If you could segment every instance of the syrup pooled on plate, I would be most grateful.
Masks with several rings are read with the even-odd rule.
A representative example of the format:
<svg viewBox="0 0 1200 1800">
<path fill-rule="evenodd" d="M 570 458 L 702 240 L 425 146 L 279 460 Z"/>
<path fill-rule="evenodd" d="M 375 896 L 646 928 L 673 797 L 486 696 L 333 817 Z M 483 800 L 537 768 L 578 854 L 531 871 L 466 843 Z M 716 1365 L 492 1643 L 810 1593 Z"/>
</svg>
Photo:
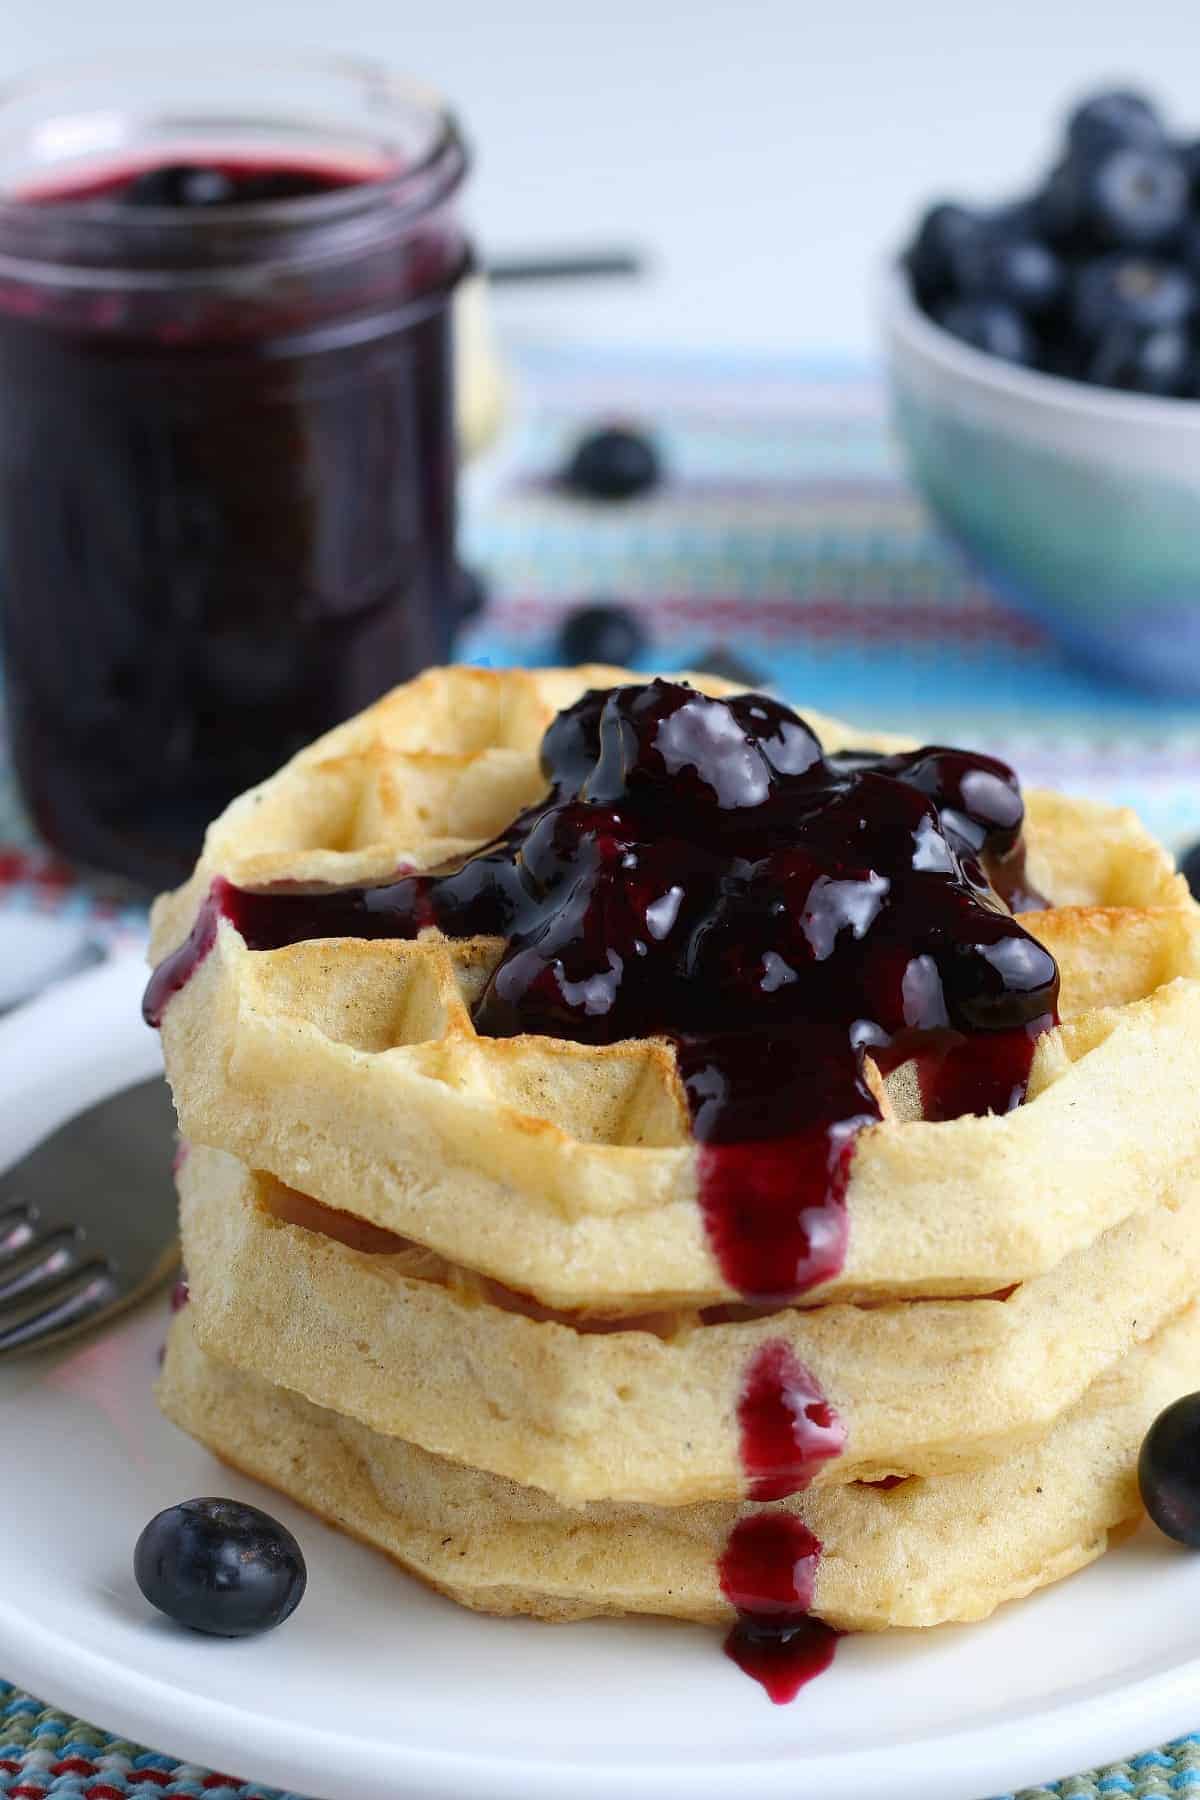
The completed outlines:
<svg viewBox="0 0 1200 1800">
<path fill-rule="evenodd" d="M 222 915 L 254 950 L 325 936 L 411 937 L 431 925 L 450 937 L 499 936 L 506 946 L 474 1013 L 481 1036 L 539 1033 L 594 1044 L 661 1035 L 673 1042 L 699 1148 L 699 1197 L 712 1250 L 728 1284 L 754 1303 L 784 1304 L 840 1272 L 848 1244 L 845 1196 L 858 1132 L 883 1116 L 866 1061 L 886 1069 L 915 1056 L 927 1117 L 1009 1111 L 1024 1099 L 1036 1041 L 1057 1019 L 1058 972 L 1052 957 L 999 901 L 1036 905 L 1024 875 L 1021 795 L 1013 772 L 992 758 L 934 746 L 904 754 L 825 753 L 811 729 L 783 704 L 755 693 L 713 700 L 685 685 L 661 680 L 587 694 L 553 721 L 541 746 L 548 796 L 463 862 L 365 889 L 247 891 L 217 880 L 188 939 L 152 976 L 145 1012 L 153 1024 L 211 947 Z M 737 1525 L 721 1569 L 723 1588 L 742 1614 L 730 1652 L 777 1697 L 829 1662 L 835 1636 L 806 1613 L 821 1547 L 790 1514 L 758 1514 Z M 811 1376 L 782 1341 L 761 1346 L 747 1373 L 738 1420 L 749 1497 L 765 1501 L 798 1491 L 842 1445 L 842 1425 Z M 771 1569 L 771 1544 L 788 1564 Z"/>
<path fill-rule="evenodd" d="M 800 1520 L 787 1513 L 761 1513 L 739 1520 L 731 1534 L 718 1568 L 722 1592 L 738 1612 L 738 1620 L 726 1639 L 725 1652 L 741 1670 L 759 1682 L 776 1705 L 790 1702 L 805 1684 L 828 1668 L 833 1659 L 839 1634 L 810 1611 L 822 1544 Z"/>
</svg>

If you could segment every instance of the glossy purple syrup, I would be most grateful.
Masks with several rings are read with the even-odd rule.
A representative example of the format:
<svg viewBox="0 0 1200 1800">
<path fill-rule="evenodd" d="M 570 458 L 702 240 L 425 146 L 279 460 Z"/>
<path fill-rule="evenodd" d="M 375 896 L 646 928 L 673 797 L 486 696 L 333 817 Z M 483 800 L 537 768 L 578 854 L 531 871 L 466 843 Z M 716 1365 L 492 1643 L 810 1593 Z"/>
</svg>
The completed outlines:
<svg viewBox="0 0 1200 1800">
<path fill-rule="evenodd" d="M 749 1497 L 757 1501 L 782 1499 L 806 1487 L 823 1463 L 840 1455 L 845 1445 L 845 1426 L 813 1376 L 785 1340 L 769 1340 L 756 1351 L 746 1371 L 738 1407 L 740 1454 Z"/>
<path fill-rule="evenodd" d="M 992 887 L 1020 858 L 1022 799 L 1012 771 L 990 758 L 935 747 L 893 757 L 856 752 L 825 757 L 812 731 L 783 704 L 755 694 L 714 701 L 679 683 L 658 682 L 587 694 L 550 725 L 541 754 L 550 794 L 463 863 L 366 889 L 252 892 L 217 883 L 188 942 L 153 975 L 145 1005 L 152 1024 L 210 946 L 218 914 L 229 918 L 253 950 L 324 936 L 408 937 L 433 924 L 450 937 L 501 936 L 507 947 L 474 1013 L 484 1036 L 538 1033 L 598 1044 L 662 1034 L 673 1040 L 699 1150 L 700 1199 L 712 1248 L 728 1284 L 757 1302 L 787 1300 L 838 1273 L 846 1252 L 845 1194 L 856 1132 L 882 1116 L 863 1067 L 869 1051 L 891 1061 L 936 1045 L 936 1070 L 928 1076 L 938 1113 L 1008 1111 L 1023 1097 L 1037 1034 L 1055 1019 L 1058 981 L 1054 959 L 996 902 Z"/>
<path fill-rule="evenodd" d="M 793 1701 L 800 1689 L 827 1668 L 833 1660 L 839 1633 L 810 1613 L 822 1544 L 800 1520 L 787 1513 L 761 1513 L 742 1519 L 735 1525 L 717 1568 L 723 1593 L 739 1615 L 726 1640 L 726 1653 L 742 1671 L 759 1682 L 776 1705 Z"/>
<path fill-rule="evenodd" d="M 31 189 L 0 210 L 0 625 L 14 759 L 24 796 L 41 836 L 66 857 L 160 887 L 179 880 L 198 854 L 206 821 L 312 737 L 450 652 L 461 592 L 453 563 L 454 457 L 449 299 L 467 257 L 462 238 L 441 213 L 417 220 L 389 204 L 386 183 L 281 155 L 275 162 L 215 158 L 190 173 L 222 179 L 229 188 L 221 205 L 172 204 L 155 180 L 181 171 L 142 164 L 80 172 L 71 184 Z M 56 231 L 80 264 L 51 281 L 32 250 L 25 279 L 26 239 Z"/>
</svg>

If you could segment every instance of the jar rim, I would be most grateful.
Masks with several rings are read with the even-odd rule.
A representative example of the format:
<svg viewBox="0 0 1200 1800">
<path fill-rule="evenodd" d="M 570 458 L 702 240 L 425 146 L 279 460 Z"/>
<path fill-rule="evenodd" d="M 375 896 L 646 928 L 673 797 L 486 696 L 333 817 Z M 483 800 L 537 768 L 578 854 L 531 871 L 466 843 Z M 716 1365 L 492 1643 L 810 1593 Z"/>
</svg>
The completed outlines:
<svg viewBox="0 0 1200 1800">
<path fill-rule="evenodd" d="M 117 199 L 56 197 L 52 206 L 0 191 L 0 263 L 20 265 L 25 280 L 70 280 L 74 274 L 103 285 L 106 261 L 119 281 L 273 261 L 309 260 L 320 238 L 323 253 L 342 253 L 382 230 L 396 236 L 450 198 L 466 174 L 470 156 L 455 114 L 436 89 L 372 57 L 271 51 L 271 75 L 332 75 L 358 85 L 372 104 L 405 108 L 429 122 L 428 142 L 410 159 L 383 157 L 364 179 L 312 194 L 209 206 L 200 211 L 153 205 L 129 206 Z M 179 52 L 133 51 L 93 58 L 58 59 L 0 84 L 0 122 L 11 105 L 64 91 L 82 80 L 136 76 L 181 65 Z M 187 51 L 187 73 L 248 65 L 255 52 L 240 45 L 236 51 L 200 48 Z M 208 123 L 236 128 L 235 121 L 193 115 L 190 122 L 198 132 Z M 188 258 L 188 246 L 203 246 L 203 254 Z"/>
</svg>

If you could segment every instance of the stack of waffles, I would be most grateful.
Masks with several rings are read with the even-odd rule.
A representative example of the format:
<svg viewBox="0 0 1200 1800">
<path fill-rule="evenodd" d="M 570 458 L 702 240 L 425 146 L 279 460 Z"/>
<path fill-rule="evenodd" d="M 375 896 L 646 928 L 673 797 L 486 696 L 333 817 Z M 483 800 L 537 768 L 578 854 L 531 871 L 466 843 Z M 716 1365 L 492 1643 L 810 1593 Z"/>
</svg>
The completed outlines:
<svg viewBox="0 0 1200 1800">
<path fill-rule="evenodd" d="M 604 1613 L 649 1613 L 710 1622 L 816 1619 L 833 1632 L 975 1619 L 1084 1565 L 1138 1515 L 1135 1458 L 1148 1423 L 1200 1376 L 1200 916 L 1166 855 L 1128 813 L 1038 792 L 1026 796 L 1026 932 L 1058 962 L 1058 1016 L 1041 1019 L 1012 1109 L 933 1117 L 912 1061 L 868 1068 L 871 1110 L 839 1163 L 839 1249 L 782 1296 L 746 1286 L 714 1200 L 711 1162 L 668 1035 L 585 1042 L 546 1030 L 485 1034 L 479 1010 L 506 941 L 422 924 L 395 938 L 370 925 L 276 943 L 241 901 L 376 889 L 410 872 L 456 867 L 544 797 L 543 733 L 581 695 L 640 679 L 608 668 L 504 672 L 433 670 L 307 749 L 213 824 L 193 879 L 155 907 L 152 998 L 185 1145 L 178 1178 L 190 1303 L 174 1321 L 160 1392 L 166 1413 L 230 1464 L 270 1484 L 469 1607 L 562 1620 Z M 805 713 L 828 753 L 899 746 Z M 701 675 L 688 680 L 718 699 L 734 691 Z"/>
</svg>

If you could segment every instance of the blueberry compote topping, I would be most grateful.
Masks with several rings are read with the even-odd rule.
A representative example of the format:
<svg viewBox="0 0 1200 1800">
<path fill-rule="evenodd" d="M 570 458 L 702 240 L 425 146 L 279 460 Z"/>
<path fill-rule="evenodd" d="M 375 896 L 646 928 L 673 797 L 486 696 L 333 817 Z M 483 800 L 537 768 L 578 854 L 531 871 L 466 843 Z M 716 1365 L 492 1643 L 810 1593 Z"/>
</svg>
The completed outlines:
<svg viewBox="0 0 1200 1800">
<path fill-rule="evenodd" d="M 660 681 L 587 694 L 552 722 L 541 747 L 549 794 L 479 852 L 457 864 L 366 888 L 250 891 L 216 880 L 187 942 L 155 970 L 145 1000 L 153 1025 L 211 948 L 222 916 L 258 951 L 318 937 L 407 938 L 433 926 L 449 937 L 498 936 L 506 946 L 474 1013 L 481 1036 L 537 1033 L 597 1044 L 661 1034 L 673 1043 L 699 1149 L 700 1200 L 711 1246 L 728 1284 L 756 1302 L 784 1303 L 841 1270 L 848 1236 L 844 1199 L 858 1130 L 882 1118 L 868 1059 L 882 1071 L 915 1057 L 927 1118 L 1010 1110 L 1023 1100 L 1037 1037 L 1055 1021 L 1059 977 L 1053 959 L 1005 908 L 1042 904 L 1024 880 L 1021 795 L 1012 771 L 991 758 L 936 746 L 892 756 L 854 750 L 826 756 L 810 727 L 780 702 L 752 693 L 715 701 L 682 684 Z M 765 1511 L 739 1521 L 720 1564 L 721 1588 L 740 1613 L 727 1649 L 778 1700 L 788 1699 L 832 1658 L 836 1634 L 808 1613 L 821 1544 L 792 1514 Z M 746 1373 L 738 1416 L 748 1499 L 774 1501 L 800 1490 L 845 1441 L 839 1416 L 785 1340 L 761 1344 Z"/>
<path fill-rule="evenodd" d="M 845 1427 L 813 1375 L 784 1340 L 769 1340 L 758 1349 L 747 1368 L 738 1408 L 740 1452 L 749 1497 L 757 1501 L 782 1499 L 807 1486 L 824 1462 L 840 1456 L 845 1442 Z"/>
<path fill-rule="evenodd" d="M 918 1054 L 929 1115 L 1011 1110 L 1023 1097 L 1036 1037 L 1055 1019 L 1058 979 L 1053 959 L 996 900 L 996 891 L 1028 904 L 1021 862 L 1022 801 L 1013 773 L 995 759 L 937 747 L 887 757 L 858 751 L 825 756 L 809 726 L 780 702 L 755 694 L 713 700 L 680 683 L 658 682 L 588 693 L 550 725 L 541 749 L 549 796 L 463 863 L 367 888 L 252 891 L 216 884 L 188 942 L 154 973 L 145 1006 L 152 1024 L 211 944 L 219 914 L 229 918 L 253 950 L 324 936 L 411 937 L 433 925 L 449 936 L 498 935 L 507 946 L 476 1009 L 475 1026 L 485 1037 L 537 1033 L 597 1044 L 661 1034 L 673 1041 L 700 1151 L 701 1202 L 712 1246 L 729 1285 L 756 1301 L 785 1301 L 839 1272 L 846 1248 L 845 1191 L 857 1131 L 882 1116 L 865 1067 Z"/>
<path fill-rule="evenodd" d="M 738 1612 L 738 1620 L 726 1640 L 726 1653 L 745 1673 L 761 1683 L 773 1703 L 789 1703 L 806 1683 L 824 1671 L 833 1660 L 838 1633 L 810 1612 L 822 1544 L 801 1521 L 788 1513 L 758 1513 L 740 1520 L 731 1534 L 718 1568 L 722 1592 Z"/>
</svg>

